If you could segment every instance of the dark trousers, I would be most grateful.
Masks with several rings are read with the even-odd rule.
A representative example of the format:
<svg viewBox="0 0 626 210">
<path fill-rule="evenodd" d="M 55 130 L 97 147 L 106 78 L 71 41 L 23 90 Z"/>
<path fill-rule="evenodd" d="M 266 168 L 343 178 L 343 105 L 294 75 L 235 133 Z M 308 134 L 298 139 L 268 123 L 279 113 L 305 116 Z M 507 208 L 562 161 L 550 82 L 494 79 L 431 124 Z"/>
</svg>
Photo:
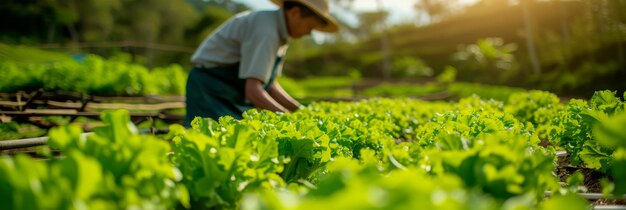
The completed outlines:
<svg viewBox="0 0 626 210">
<path fill-rule="evenodd" d="M 246 102 L 245 97 L 245 79 L 238 79 L 238 65 L 208 68 L 196 67 L 192 68 L 189 74 L 186 86 L 186 109 L 185 126 L 188 128 L 195 117 L 211 118 L 217 120 L 222 116 L 229 115 L 237 119 L 241 119 L 242 113 L 253 107 L 250 103 Z"/>
</svg>

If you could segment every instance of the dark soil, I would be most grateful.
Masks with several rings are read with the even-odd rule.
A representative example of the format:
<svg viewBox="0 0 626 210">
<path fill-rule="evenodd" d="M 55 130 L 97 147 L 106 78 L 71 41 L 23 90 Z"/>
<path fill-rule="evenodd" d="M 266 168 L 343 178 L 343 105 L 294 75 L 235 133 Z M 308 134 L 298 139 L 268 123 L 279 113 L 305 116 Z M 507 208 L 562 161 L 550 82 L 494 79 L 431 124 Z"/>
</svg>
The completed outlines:
<svg viewBox="0 0 626 210">
<path fill-rule="evenodd" d="M 584 176 L 584 185 L 587 189 L 587 193 L 602 193 L 602 187 L 599 181 L 603 178 L 612 179 L 611 177 L 604 174 L 596 170 L 592 169 L 575 166 L 570 165 L 570 159 L 569 154 L 567 155 L 558 157 L 557 166 L 555 171 L 561 182 L 566 183 L 566 181 L 569 176 L 579 170 Z M 595 205 L 626 205 L 626 199 L 606 199 L 602 199 L 594 200 L 589 200 Z"/>
</svg>

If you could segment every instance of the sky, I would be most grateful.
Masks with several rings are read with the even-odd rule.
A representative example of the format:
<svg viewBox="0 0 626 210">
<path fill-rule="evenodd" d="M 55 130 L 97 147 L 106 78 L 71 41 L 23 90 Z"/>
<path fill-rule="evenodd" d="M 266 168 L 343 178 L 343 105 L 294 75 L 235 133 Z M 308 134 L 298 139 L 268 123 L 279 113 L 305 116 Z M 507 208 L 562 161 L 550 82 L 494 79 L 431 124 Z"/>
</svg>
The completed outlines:
<svg viewBox="0 0 626 210">
<path fill-rule="evenodd" d="M 392 12 L 389 18 L 389 23 L 398 23 L 416 20 L 414 9 L 415 0 L 383 0 L 383 7 Z M 254 10 L 259 10 L 277 8 L 270 0 L 234 0 L 248 5 Z M 377 10 L 377 0 L 355 0 L 353 7 L 357 11 L 373 11 Z M 355 16 L 347 16 L 345 17 L 339 17 L 345 20 L 351 24 L 355 24 L 358 22 Z M 472 3 L 478 0 L 461 0 L 462 3 Z M 330 9 L 337 11 L 335 7 Z M 340 11 L 339 14 L 343 14 Z"/>
</svg>

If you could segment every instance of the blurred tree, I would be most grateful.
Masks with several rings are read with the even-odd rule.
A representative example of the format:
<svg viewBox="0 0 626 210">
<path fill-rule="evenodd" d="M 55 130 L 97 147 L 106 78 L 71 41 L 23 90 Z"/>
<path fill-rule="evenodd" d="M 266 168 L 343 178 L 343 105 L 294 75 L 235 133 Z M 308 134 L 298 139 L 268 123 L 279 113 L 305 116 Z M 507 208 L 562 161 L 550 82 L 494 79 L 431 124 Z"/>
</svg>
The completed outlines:
<svg viewBox="0 0 626 210">
<path fill-rule="evenodd" d="M 185 0 L 194 7 L 201 11 L 206 7 L 208 6 L 213 7 L 218 7 L 223 9 L 233 14 L 244 11 L 249 9 L 248 7 L 243 4 L 233 0 Z"/>
<path fill-rule="evenodd" d="M 223 23 L 233 15 L 232 13 L 225 9 L 226 8 L 211 5 L 203 7 L 200 11 L 200 17 L 192 26 L 187 29 L 186 34 L 186 38 L 188 46 L 193 46 L 197 45 L 203 41 L 210 33 L 219 27 Z"/>
<path fill-rule="evenodd" d="M 85 36 L 86 41 L 108 41 L 112 40 L 127 41 L 132 41 L 140 43 L 144 43 L 149 46 L 156 43 L 175 44 L 183 44 L 184 31 L 191 26 L 199 17 L 195 9 L 189 4 L 183 0 L 121 0 L 123 1 L 120 9 L 110 13 L 115 16 L 115 27 L 111 36 L 103 37 L 97 37 Z M 139 51 L 144 55 L 146 65 L 152 66 L 155 56 L 153 48 L 147 48 Z M 97 32 L 97 30 L 87 30 L 90 32 Z M 90 0 L 93 1 L 101 1 L 99 0 Z"/>
<path fill-rule="evenodd" d="M 455 63 L 455 67 L 459 70 L 459 76 L 467 80 L 478 82 L 500 82 L 508 80 L 512 76 L 516 74 L 519 67 L 514 54 L 517 49 L 516 45 L 511 43 L 507 44 L 500 38 L 488 38 L 479 40 L 475 43 L 467 46 L 460 46 L 457 52 L 452 55 L 452 59 Z M 491 81 L 497 79 L 500 81 Z"/>
<path fill-rule="evenodd" d="M 537 50 L 544 67 L 548 67 L 545 72 L 532 78 L 536 82 L 535 86 L 546 89 L 551 89 L 559 92 L 599 89 L 621 89 L 626 88 L 620 78 L 626 77 L 626 68 L 624 44 L 626 36 L 626 28 L 620 17 L 624 8 L 626 0 L 590 0 L 578 1 L 552 0 L 553 4 L 558 5 L 562 13 L 560 20 L 561 24 L 559 32 L 548 28 L 538 28 L 536 34 Z"/>
<path fill-rule="evenodd" d="M 428 66 L 422 59 L 406 56 L 403 57 L 395 58 L 392 65 L 392 76 L 397 78 L 416 77 L 430 77 L 434 75 L 433 69 Z"/>
<path fill-rule="evenodd" d="M 361 38 L 365 38 L 371 36 L 372 34 L 379 33 L 384 29 L 384 24 L 388 17 L 389 13 L 383 9 L 384 10 L 362 12 L 358 14 L 359 22 L 358 31 Z"/>
<path fill-rule="evenodd" d="M 108 40 L 112 33 L 116 24 L 117 13 L 120 13 L 123 8 L 123 0 L 111 0 L 107 1 L 93 0 L 66 0 L 64 4 L 73 10 L 78 16 L 79 21 L 78 21 L 73 25 L 67 25 L 72 35 L 72 38 L 75 42 L 98 41 Z"/>
<path fill-rule="evenodd" d="M 123 51 L 142 56 L 148 65 L 157 60 L 163 64 L 167 62 L 181 62 L 177 58 L 188 60 L 188 56 L 177 52 L 154 51 L 154 44 L 195 47 L 201 39 L 233 14 L 224 9 L 217 9 L 217 7 L 229 8 L 235 11 L 241 11 L 248 8 L 234 1 L 182 0 L 10 0 L 2 0 L 0 4 L 0 18 L 7 21 L 0 21 L 0 41 L 17 44 L 30 44 L 55 43 L 49 46 L 69 47 L 74 49 L 107 56 Z M 97 48 L 92 47 L 97 43 Z"/>
<path fill-rule="evenodd" d="M 436 80 L 441 83 L 451 83 L 455 81 L 458 72 L 457 69 L 451 66 L 446 66 L 444 69 L 440 74 L 436 76 Z"/>
<path fill-rule="evenodd" d="M 65 0 L 49 0 L 45 1 L 29 0 L 4 0 L 0 2 L 0 19 L 5 20 L 0 22 L 0 38 L 6 42 L 39 42 L 44 41 L 51 42 L 55 40 L 58 29 L 72 23 L 76 22 L 78 19 L 76 12 L 67 6 Z"/>
<path fill-rule="evenodd" d="M 429 19 L 428 23 L 438 22 L 447 15 L 453 13 L 453 7 L 458 4 L 458 0 L 420 0 L 414 5 L 414 9 L 419 13 L 424 12 L 428 15 Z"/>
</svg>

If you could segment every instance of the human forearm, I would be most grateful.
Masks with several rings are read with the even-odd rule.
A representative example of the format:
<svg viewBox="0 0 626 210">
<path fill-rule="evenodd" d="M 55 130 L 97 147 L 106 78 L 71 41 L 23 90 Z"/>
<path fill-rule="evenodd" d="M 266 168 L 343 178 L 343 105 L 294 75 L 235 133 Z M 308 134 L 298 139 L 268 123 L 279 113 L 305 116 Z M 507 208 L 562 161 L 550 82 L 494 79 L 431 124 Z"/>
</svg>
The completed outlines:
<svg viewBox="0 0 626 210">
<path fill-rule="evenodd" d="M 291 111 L 294 111 L 298 109 L 300 105 L 300 103 L 288 94 L 282 87 L 279 83 L 275 81 L 270 87 L 268 91 L 269 95 L 276 101 L 281 105 Z"/>
<path fill-rule="evenodd" d="M 265 109 L 276 112 L 288 112 L 289 110 L 282 105 L 273 98 L 262 86 L 260 81 L 256 79 L 247 79 L 245 87 L 245 95 L 246 99 L 252 103 L 255 107 Z"/>
</svg>

